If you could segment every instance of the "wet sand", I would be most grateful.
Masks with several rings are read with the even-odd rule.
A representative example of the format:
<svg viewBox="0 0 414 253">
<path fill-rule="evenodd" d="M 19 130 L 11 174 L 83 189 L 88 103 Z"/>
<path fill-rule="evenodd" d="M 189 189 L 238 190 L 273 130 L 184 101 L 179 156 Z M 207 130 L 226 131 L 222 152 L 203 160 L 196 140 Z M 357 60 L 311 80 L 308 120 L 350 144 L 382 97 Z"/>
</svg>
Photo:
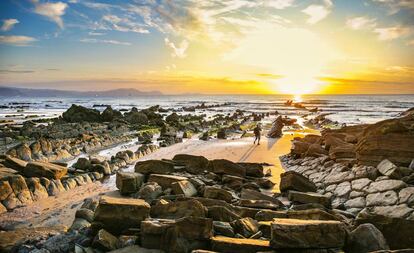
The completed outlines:
<svg viewBox="0 0 414 253">
<path fill-rule="evenodd" d="M 254 145 L 252 137 L 223 140 L 214 139 L 207 142 L 195 139 L 186 140 L 182 143 L 177 144 L 161 149 L 142 158 L 139 160 L 160 159 L 172 159 L 174 155 L 182 153 L 185 154 L 202 155 L 209 159 L 227 159 L 236 162 L 255 162 L 272 164 L 268 168 L 272 170 L 272 181 L 276 184 L 273 190 L 274 192 L 278 191 L 278 186 L 280 179 L 280 175 L 284 170 L 279 160 L 279 156 L 289 153 L 292 139 L 297 136 L 303 136 L 304 132 L 297 132 L 295 133 L 285 133 L 282 138 L 273 139 L 262 137 L 260 145 Z M 0 228 L 8 230 L 13 228 L 34 227 L 39 227 L 61 225 L 69 227 L 74 219 L 75 213 L 85 198 L 98 197 L 98 195 L 105 194 L 117 195 L 115 184 L 115 177 L 114 175 L 102 183 L 97 182 L 76 188 L 68 192 L 62 193 L 57 196 L 49 197 L 28 206 L 16 209 L 12 212 L 5 213 L 0 216 Z M 124 170 L 133 171 L 133 165 Z"/>
</svg>

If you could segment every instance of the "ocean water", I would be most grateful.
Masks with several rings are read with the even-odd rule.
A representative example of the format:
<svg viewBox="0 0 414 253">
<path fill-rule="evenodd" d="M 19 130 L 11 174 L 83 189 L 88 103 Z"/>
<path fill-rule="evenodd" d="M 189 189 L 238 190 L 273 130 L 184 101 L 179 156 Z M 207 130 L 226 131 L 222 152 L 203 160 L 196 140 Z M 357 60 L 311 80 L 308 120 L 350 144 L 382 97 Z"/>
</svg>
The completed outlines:
<svg viewBox="0 0 414 253">
<path fill-rule="evenodd" d="M 196 114 L 206 114 L 210 116 L 219 113 L 228 114 L 240 109 L 250 112 L 273 112 L 277 111 L 283 115 L 298 117 L 309 113 L 308 111 L 285 106 L 284 102 L 289 99 L 300 102 L 308 108 L 318 107 L 322 113 L 330 113 L 327 118 L 349 125 L 365 123 L 371 123 L 398 116 L 398 114 L 414 106 L 414 95 L 306 95 L 299 97 L 294 97 L 287 95 L 218 95 L 211 96 L 205 95 L 183 95 L 181 96 L 159 96 L 137 97 L 107 97 L 45 98 L 38 97 L 34 98 L 19 97 L 3 98 L 0 102 L 0 120 L 12 120 L 16 122 L 21 122 L 29 118 L 34 119 L 40 118 L 57 117 L 73 104 L 97 109 L 101 111 L 105 109 L 105 105 L 110 105 L 115 109 L 130 109 L 134 107 L 141 109 L 155 105 L 159 105 L 164 108 L 181 109 L 179 108 L 198 105 L 204 102 L 208 105 L 213 104 L 227 104 L 223 106 L 202 110 L 197 110 Z M 186 115 L 191 112 L 179 112 Z"/>
</svg>

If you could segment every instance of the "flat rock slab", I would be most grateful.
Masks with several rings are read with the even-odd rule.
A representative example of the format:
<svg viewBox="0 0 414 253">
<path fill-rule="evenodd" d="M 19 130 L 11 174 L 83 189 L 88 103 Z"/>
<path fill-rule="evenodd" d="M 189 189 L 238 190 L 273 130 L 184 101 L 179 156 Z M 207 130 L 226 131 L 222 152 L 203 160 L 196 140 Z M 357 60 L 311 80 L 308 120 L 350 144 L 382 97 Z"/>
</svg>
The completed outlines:
<svg viewBox="0 0 414 253">
<path fill-rule="evenodd" d="M 288 198 L 291 201 L 298 202 L 304 204 L 315 203 L 320 204 L 326 207 L 330 207 L 331 203 L 330 198 L 326 196 L 317 193 L 309 192 L 305 193 L 303 192 L 293 191 L 289 191 Z"/>
<path fill-rule="evenodd" d="M 111 253 L 163 253 L 165 252 L 157 249 L 149 249 L 143 248 L 137 245 L 133 245 L 131 246 L 130 246 L 115 250 L 108 252 Z"/>
<path fill-rule="evenodd" d="M 156 160 L 148 160 L 146 161 L 140 161 L 136 163 L 135 168 L 135 172 L 146 174 L 156 173 L 159 174 L 168 174 L 174 172 L 174 163 L 166 161 Z"/>
<path fill-rule="evenodd" d="M 45 177 L 49 179 L 59 179 L 66 175 L 67 173 L 67 168 L 62 166 L 50 163 L 40 162 L 29 162 L 24 170 L 24 176 L 29 177 Z"/>
<path fill-rule="evenodd" d="M 269 241 L 264 240 L 252 239 L 245 239 L 233 238 L 221 236 L 216 236 L 211 238 L 211 242 L 212 250 L 214 251 L 226 253 L 232 253 L 236 252 L 241 253 L 255 253 L 259 251 L 269 251 L 270 249 L 269 245 Z"/>
<path fill-rule="evenodd" d="M 139 228 L 142 221 L 149 217 L 150 209 L 150 205 L 142 199 L 134 199 L 116 198 L 107 196 L 103 196 L 100 200 L 94 216 L 94 221 L 102 222 L 105 229 L 114 234 L 118 234 L 129 228 Z"/>
<path fill-rule="evenodd" d="M 273 249 L 294 248 L 341 248 L 344 246 L 346 238 L 346 232 L 345 225 L 338 221 L 309 220 L 289 219 L 274 219 L 271 225 L 271 239 L 270 244 Z"/>
<path fill-rule="evenodd" d="M 171 188 L 173 183 L 181 181 L 188 180 L 188 178 L 180 176 L 169 175 L 155 174 L 151 174 L 148 180 L 148 182 L 155 182 L 159 184 L 163 189 Z"/>
<path fill-rule="evenodd" d="M 294 171 L 288 171 L 286 172 L 281 174 L 280 189 L 281 192 L 285 192 L 291 190 L 303 192 L 315 192 L 317 188 L 316 189 L 316 185 L 304 176 Z"/>
</svg>

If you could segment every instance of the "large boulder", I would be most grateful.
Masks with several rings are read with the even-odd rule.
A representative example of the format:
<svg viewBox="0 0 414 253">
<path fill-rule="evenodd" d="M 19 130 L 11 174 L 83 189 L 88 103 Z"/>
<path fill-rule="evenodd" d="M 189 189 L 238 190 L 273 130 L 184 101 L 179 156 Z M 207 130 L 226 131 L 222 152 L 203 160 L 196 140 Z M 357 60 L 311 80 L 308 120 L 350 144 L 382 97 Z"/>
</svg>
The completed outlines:
<svg viewBox="0 0 414 253">
<path fill-rule="evenodd" d="M 151 207 L 151 217 L 156 218 L 171 219 L 175 219 L 192 216 L 197 217 L 206 217 L 207 210 L 199 201 L 192 199 L 188 200 L 169 202 L 162 201 Z"/>
<path fill-rule="evenodd" d="M 282 134 L 282 129 L 284 125 L 283 124 L 283 120 L 281 116 L 279 116 L 272 122 L 272 126 L 267 135 L 270 138 L 276 138 L 281 136 Z"/>
<path fill-rule="evenodd" d="M 383 175 L 388 177 L 392 179 L 398 179 L 402 178 L 402 173 L 399 168 L 398 166 L 397 166 L 387 159 L 383 159 L 378 165 L 377 168 L 379 172 Z"/>
<path fill-rule="evenodd" d="M 324 195 L 323 195 L 316 193 L 309 192 L 307 193 L 295 191 L 289 191 L 288 195 L 288 199 L 291 201 L 303 204 L 308 204 L 313 203 L 320 204 L 326 207 L 330 207 L 331 203 L 330 198 Z"/>
<path fill-rule="evenodd" d="M 190 181 L 184 180 L 176 182 L 175 182 L 171 184 L 172 189 L 175 194 L 178 195 L 182 194 L 183 195 L 186 197 L 192 197 L 197 195 L 197 190 L 193 184 Z"/>
<path fill-rule="evenodd" d="M 163 189 L 172 188 L 172 184 L 177 182 L 184 181 L 185 181 L 189 179 L 186 177 L 171 175 L 153 174 L 151 174 L 148 179 L 148 182 L 154 182 L 161 186 Z"/>
<path fill-rule="evenodd" d="M 144 174 L 150 174 L 154 173 L 159 174 L 169 174 L 173 172 L 174 172 L 174 163 L 168 161 L 158 160 L 149 160 L 145 161 L 140 161 L 136 163 L 135 168 L 135 172 L 141 173 Z"/>
<path fill-rule="evenodd" d="M 302 175 L 294 171 L 288 171 L 281 174 L 280 189 L 281 192 L 285 192 L 291 190 L 305 192 L 315 192 L 316 190 L 316 185 L 308 179 Z"/>
<path fill-rule="evenodd" d="M 51 179 L 59 179 L 66 175 L 67 173 L 67 168 L 59 165 L 50 163 L 42 162 L 29 162 L 26 167 L 24 171 L 24 175 L 27 177 L 43 177 Z"/>
<path fill-rule="evenodd" d="M 17 171 L 22 174 L 24 173 L 25 168 L 27 164 L 27 162 L 23 160 L 13 157 L 7 155 L 5 158 L 4 163 L 5 166 L 12 169 Z"/>
<path fill-rule="evenodd" d="M 378 250 L 388 250 L 389 247 L 383 235 L 374 225 L 368 223 L 359 225 L 356 229 L 352 231 L 349 235 L 346 246 L 347 252 L 359 253 L 363 253 L 370 252 Z"/>
<path fill-rule="evenodd" d="M 149 217 L 150 209 L 150 205 L 142 199 L 130 199 L 116 198 L 107 196 L 103 196 L 100 200 L 97 208 L 95 212 L 94 221 L 102 224 L 103 228 L 114 234 L 119 234 L 126 230 L 130 228 L 139 228 L 142 221 Z"/>
<path fill-rule="evenodd" d="M 224 174 L 242 177 L 246 177 L 246 169 L 243 167 L 235 163 L 228 160 L 222 159 L 214 159 L 216 160 L 211 160 L 208 165 L 208 170 L 214 173 L 219 174 Z"/>
<path fill-rule="evenodd" d="M 114 110 L 111 106 L 107 106 L 105 110 L 103 111 L 101 115 L 102 121 L 104 121 L 108 122 L 113 121 L 113 120 L 118 118 L 122 118 L 122 113 L 120 111 Z"/>
<path fill-rule="evenodd" d="M 72 104 L 72 105 L 67 111 L 63 112 L 62 117 L 62 119 L 66 121 L 67 122 L 85 122 L 83 121 L 90 122 L 100 122 L 101 120 L 100 113 L 98 110 L 86 108 L 78 105 Z"/>
<path fill-rule="evenodd" d="M 117 172 L 116 177 L 116 187 L 119 189 L 121 194 L 128 194 L 137 192 L 140 188 L 144 181 L 144 175 L 139 173 L 133 172 Z"/>
<path fill-rule="evenodd" d="M 347 234 L 346 229 L 344 224 L 338 221 L 307 220 L 291 219 L 275 219 L 271 224 L 271 239 L 270 244 L 273 249 L 294 248 L 342 248 L 345 244 Z"/>
<path fill-rule="evenodd" d="M 386 159 L 399 166 L 408 166 L 414 156 L 414 131 L 412 131 L 414 124 L 414 118 L 411 114 L 402 118 L 391 119 L 382 121 L 369 126 L 365 129 L 357 145 L 356 152 L 358 161 L 363 164 L 375 166 L 383 160 Z"/>
<path fill-rule="evenodd" d="M 198 156 L 183 154 L 178 154 L 174 156 L 173 161 L 186 166 L 186 170 L 191 173 L 195 174 L 199 174 L 204 172 L 207 168 L 209 162 L 206 158 L 202 156 Z"/>
<path fill-rule="evenodd" d="M 135 107 L 131 109 L 131 111 L 124 114 L 125 120 L 132 124 L 134 124 L 143 125 L 148 124 L 148 117 L 145 113 L 141 112 L 138 111 Z"/>
</svg>

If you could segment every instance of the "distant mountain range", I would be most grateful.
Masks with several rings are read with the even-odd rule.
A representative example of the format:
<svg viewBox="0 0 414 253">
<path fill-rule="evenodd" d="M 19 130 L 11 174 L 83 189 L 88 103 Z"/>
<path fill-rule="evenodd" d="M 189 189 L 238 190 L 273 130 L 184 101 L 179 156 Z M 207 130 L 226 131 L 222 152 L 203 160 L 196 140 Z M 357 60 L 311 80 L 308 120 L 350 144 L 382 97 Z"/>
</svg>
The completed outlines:
<svg viewBox="0 0 414 253">
<path fill-rule="evenodd" d="M 124 97 L 147 96 L 156 96 L 163 95 L 163 93 L 156 91 L 143 92 L 133 88 L 117 89 L 102 91 L 73 91 L 67 90 L 45 89 L 34 89 L 24 88 L 4 87 L 0 87 L 0 97 L 89 97 L 93 96 L 100 97 Z"/>
</svg>

